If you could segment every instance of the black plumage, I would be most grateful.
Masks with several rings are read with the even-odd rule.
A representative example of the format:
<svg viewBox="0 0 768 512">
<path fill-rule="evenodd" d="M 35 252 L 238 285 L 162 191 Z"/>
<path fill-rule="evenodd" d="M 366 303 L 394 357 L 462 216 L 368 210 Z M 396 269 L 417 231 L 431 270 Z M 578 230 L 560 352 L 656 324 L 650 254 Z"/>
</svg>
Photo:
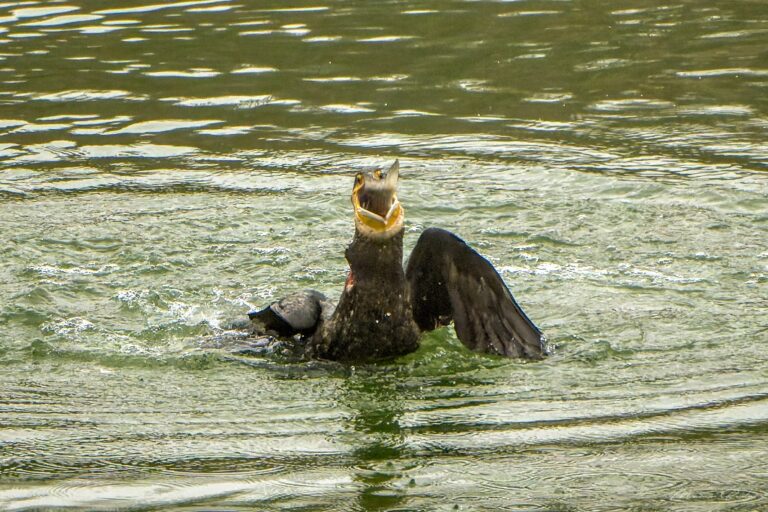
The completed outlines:
<svg viewBox="0 0 768 512">
<path fill-rule="evenodd" d="M 515 358 L 540 359 L 546 356 L 546 342 L 542 333 L 523 311 L 492 264 L 454 234 L 439 228 L 429 228 L 421 234 L 404 271 L 403 266 L 403 212 L 395 195 L 399 169 L 397 161 L 386 175 L 379 171 L 357 177 L 352 197 L 356 210 L 356 233 L 345 254 L 350 267 L 350 274 L 336 308 L 319 292 L 307 291 L 287 297 L 261 310 L 248 313 L 258 333 L 266 332 L 282 337 L 297 336 L 297 342 L 304 343 L 306 357 L 348 361 L 367 361 L 391 358 L 416 350 L 420 333 L 454 322 L 458 339 L 471 350 Z M 367 210 L 370 205 L 376 205 L 375 211 Z"/>
</svg>

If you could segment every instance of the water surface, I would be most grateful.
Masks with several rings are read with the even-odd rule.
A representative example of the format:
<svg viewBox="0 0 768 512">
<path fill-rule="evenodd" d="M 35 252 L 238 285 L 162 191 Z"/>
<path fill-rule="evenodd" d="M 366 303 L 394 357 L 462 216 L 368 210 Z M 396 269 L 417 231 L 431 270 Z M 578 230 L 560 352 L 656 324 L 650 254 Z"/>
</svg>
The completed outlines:
<svg viewBox="0 0 768 512">
<path fill-rule="evenodd" d="M 125 1 L 0 3 L 0 469 L 0 509 L 11 510 L 83 509 L 246 510 L 760 510 L 768 508 L 768 144 L 768 6 L 758 1 L 687 2 L 491 1 L 290 2 L 206 0 L 169 2 Z M 210 342 L 246 310 L 307 286 L 337 297 L 347 274 L 343 251 L 354 229 L 348 196 L 355 171 L 401 159 L 401 200 L 406 207 L 408 251 L 424 227 L 437 225 L 458 233 L 493 261 L 525 309 L 558 348 L 547 361 L 531 364 L 471 354 L 448 328 L 426 336 L 418 352 L 388 364 L 350 367 L 327 363 L 289 364 L 273 359 L 237 357 Z"/>
</svg>

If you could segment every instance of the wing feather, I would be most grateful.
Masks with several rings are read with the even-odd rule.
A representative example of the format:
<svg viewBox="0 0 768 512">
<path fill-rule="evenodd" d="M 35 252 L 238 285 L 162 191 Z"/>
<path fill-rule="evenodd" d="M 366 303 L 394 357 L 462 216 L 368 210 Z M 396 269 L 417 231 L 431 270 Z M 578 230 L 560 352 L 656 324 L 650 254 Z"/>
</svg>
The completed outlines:
<svg viewBox="0 0 768 512">
<path fill-rule="evenodd" d="M 523 311 L 492 264 L 455 235 L 439 228 L 429 228 L 423 232 L 409 259 L 406 272 L 416 322 L 422 330 L 431 330 L 452 320 L 457 334 L 462 343 L 472 350 L 517 358 L 540 359 L 546 355 L 546 343 L 542 333 Z"/>
</svg>

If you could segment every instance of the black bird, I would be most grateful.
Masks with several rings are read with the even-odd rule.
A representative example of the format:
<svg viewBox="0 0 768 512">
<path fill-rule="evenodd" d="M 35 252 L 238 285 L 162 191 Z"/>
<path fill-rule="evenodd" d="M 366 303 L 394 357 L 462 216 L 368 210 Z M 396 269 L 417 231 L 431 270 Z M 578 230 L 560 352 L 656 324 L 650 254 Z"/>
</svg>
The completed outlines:
<svg viewBox="0 0 768 512">
<path fill-rule="evenodd" d="M 464 345 L 475 351 L 516 358 L 540 359 L 548 355 L 543 334 L 521 309 L 491 263 L 454 234 L 438 228 L 429 228 L 422 233 L 404 269 L 403 265 L 404 210 L 396 197 L 400 163 L 396 161 L 385 174 L 381 169 L 356 176 L 351 197 L 354 208 L 355 236 L 344 253 L 351 269 L 336 308 L 321 292 L 310 290 L 291 295 L 263 309 L 249 313 L 254 332 L 299 340 L 305 357 L 354 362 L 373 361 L 396 357 L 417 350 L 420 333 L 454 322 L 456 333 Z"/>
</svg>

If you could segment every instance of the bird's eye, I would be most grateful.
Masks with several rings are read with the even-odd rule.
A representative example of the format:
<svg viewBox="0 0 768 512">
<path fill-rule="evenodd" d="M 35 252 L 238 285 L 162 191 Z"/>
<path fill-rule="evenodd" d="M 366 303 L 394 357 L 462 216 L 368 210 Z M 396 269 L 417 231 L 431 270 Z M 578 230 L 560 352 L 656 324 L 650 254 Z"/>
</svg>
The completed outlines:
<svg viewBox="0 0 768 512">
<path fill-rule="evenodd" d="M 382 172 L 380 169 L 376 169 L 373 173 L 374 177 L 377 179 L 381 179 L 382 177 Z"/>
</svg>

